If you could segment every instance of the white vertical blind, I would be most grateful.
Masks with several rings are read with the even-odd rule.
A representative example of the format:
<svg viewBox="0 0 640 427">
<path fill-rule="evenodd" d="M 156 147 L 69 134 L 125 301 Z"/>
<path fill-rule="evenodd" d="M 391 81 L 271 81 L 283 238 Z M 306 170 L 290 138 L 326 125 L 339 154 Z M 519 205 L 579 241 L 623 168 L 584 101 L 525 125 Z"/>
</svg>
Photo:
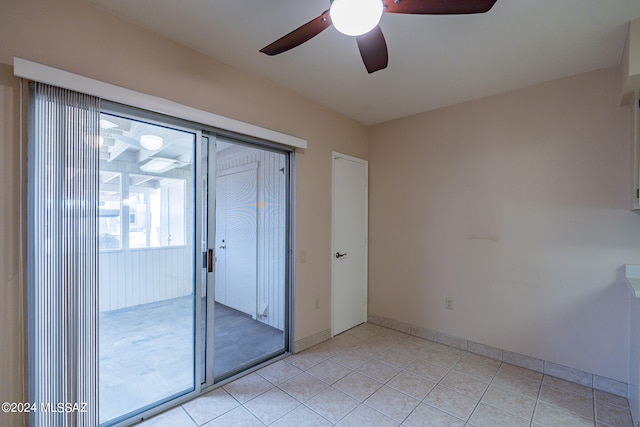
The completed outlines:
<svg viewBox="0 0 640 427">
<path fill-rule="evenodd" d="M 29 143 L 28 277 L 29 297 L 29 401 L 37 406 L 31 413 L 30 426 L 98 426 L 97 389 L 98 380 L 97 357 L 97 292 L 98 266 L 97 225 L 99 131 L 99 99 L 93 97 L 35 82 L 31 87 L 29 111 L 30 116 Z"/>
</svg>

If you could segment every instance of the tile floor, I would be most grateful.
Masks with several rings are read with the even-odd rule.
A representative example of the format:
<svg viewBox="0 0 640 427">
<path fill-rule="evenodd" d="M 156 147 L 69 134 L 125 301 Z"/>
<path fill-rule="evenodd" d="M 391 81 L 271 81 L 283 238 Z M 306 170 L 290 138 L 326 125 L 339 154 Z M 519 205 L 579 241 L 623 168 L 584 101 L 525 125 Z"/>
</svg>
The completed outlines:
<svg viewBox="0 0 640 427">
<path fill-rule="evenodd" d="M 424 426 L 557 427 L 561 426 L 632 427 L 629 405 L 626 399 L 482 356 L 373 325 L 363 324 L 301 353 L 290 356 L 142 423 L 139 427 L 248 426 L 353 426 L 360 427 L 393 426 L 411 427 Z"/>
</svg>

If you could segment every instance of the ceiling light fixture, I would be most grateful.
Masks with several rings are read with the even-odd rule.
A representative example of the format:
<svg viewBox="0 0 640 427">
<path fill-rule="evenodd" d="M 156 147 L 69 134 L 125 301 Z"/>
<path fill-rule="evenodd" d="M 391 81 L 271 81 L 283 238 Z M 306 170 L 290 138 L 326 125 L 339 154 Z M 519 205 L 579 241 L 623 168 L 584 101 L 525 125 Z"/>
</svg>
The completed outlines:
<svg viewBox="0 0 640 427">
<path fill-rule="evenodd" d="M 151 151 L 156 151 L 160 150 L 163 146 L 163 138 L 159 136 L 153 135 L 140 135 L 140 145 L 145 149 Z"/>
<path fill-rule="evenodd" d="M 359 36 L 367 33 L 377 26 L 381 18 L 383 11 L 383 4 L 381 0 L 334 0 L 330 8 L 331 21 L 337 30 L 346 35 L 353 36 Z"/>
<path fill-rule="evenodd" d="M 160 174 L 180 166 L 179 162 L 173 159 L 161 158 L 152 158 L 150 161 L 140 166 L 140 170 L 147 173 L 151 173 Z"/>
</svg>

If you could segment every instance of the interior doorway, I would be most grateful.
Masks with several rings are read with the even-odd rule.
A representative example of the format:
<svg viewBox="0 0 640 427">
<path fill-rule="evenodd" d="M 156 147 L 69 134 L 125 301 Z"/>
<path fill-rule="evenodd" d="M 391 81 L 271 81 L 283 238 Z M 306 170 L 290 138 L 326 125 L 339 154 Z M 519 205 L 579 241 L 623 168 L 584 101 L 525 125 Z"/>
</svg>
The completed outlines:
<svg viewBox="0 0 640 427">
<path fill-rule="evenodd" d="M 368 161 L 333 152 L 332 240 L 332 334 L 335 335 L 367 321 L 367 268 L 368 246 Z"/>
<path fill-rule="evenodd" d="M 258 181 L 258 162 L 251 162 L 249 164 L 220 171 L 216 176 L 216 210 L 215 214 L 216 230 L 216 249 L 217 256 L 215 282 L 215 298 L 217 302 L 244 313 L 255 319 L 257 312 L 257 261 L 258 221 L 257 199 Z"/>
</svg>

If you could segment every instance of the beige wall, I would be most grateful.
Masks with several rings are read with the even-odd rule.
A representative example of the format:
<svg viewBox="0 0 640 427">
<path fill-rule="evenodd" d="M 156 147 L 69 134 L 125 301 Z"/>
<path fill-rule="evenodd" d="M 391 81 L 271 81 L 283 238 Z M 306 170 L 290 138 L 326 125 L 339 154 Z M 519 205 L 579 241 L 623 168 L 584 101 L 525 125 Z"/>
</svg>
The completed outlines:
<svg viewBox="0 0 640 427">
<path fill-rule="evenodd" d="M 43 0 L 0 0 L 0 64 L 13 64 L 16 56 L 164 98 L 215 113 L 307 139 L 309 149 L 297 151 L 297 249 L 306 251 L 306 263 L 297 265 L 295 309 L 295 340 L 301 339 L 330 328 L 330 284 L 331 154 L 334 150 L 366 159 L 368 130 L 365 126 L 296 95 L 267 81 L 238 71 L 189 49 L 125 22 L 81 0 L 58 0 L 54 2 Z M 0 117 L 2 121 L 1 164 L 2 233 L 11 233 L 0 241 L 0 309 L 2 313 L 0 358 L 0 400 L 21 400 L 20 331 L 18 261 L 18 217 L 19 187 L 18 82 L 11 77 L 12 68 L 2 65 L 0 87 Z M 9 419 L 0 414 L 0 425 L 11 425 Z M 314 300 L 320 298 L 320 308 L 314 311 Z"/>
<path fill-rule="evenodd" d="M 620 266 L 640 261 L 640 216 L 629 211 L 630 110 L 618 107 L 619 69 L 609 68 L 394 121 L 373 127 L 370 146 L 370 313 L 578 369 L 627 383 L 628 295 Z M 453 299 L 454 310 L 444 309 L 447 296 Z"/>
</svg>

